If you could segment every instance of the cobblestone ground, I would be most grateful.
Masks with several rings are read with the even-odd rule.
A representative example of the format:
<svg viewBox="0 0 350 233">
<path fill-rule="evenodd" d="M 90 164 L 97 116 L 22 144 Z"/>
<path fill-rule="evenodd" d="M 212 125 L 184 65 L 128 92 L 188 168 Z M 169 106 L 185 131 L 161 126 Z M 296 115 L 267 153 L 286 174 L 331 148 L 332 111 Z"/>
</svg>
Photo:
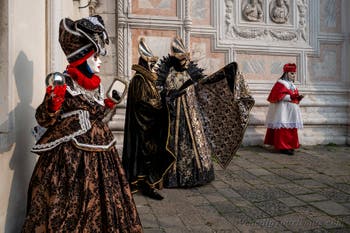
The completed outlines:
<svg viewBox="0 0 350 233">
<path fill-rule="evenodd" d="M 216 177 L 215 181 L 205 186 L 188 189 L 164 189 L 159 192 L 166 198 L 161 201 L 155 201 L 138 194 L 134 195 L 145 233 L 177 233 L 194 232 L 203 233 L 216 232 L 220 233 L 239 232 L 311 232 L 315 233 L 332 232 L 350 232 L 350 147 L 330 146 L 301 147 L 294 156 L 283 155 L 261 147 L 247 147 L 241 148 L 225 171 L 216 165 Z"/>
</svg>

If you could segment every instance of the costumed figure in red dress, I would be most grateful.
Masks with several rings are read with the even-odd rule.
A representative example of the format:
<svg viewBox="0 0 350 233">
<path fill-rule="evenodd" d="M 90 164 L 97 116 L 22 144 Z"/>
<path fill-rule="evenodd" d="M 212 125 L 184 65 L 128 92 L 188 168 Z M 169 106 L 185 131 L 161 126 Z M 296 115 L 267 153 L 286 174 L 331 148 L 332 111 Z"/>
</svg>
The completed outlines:
<svg viewBox="0 0 350 233">
<path fill-rule="evenodd" d="M 143 232 L 141 224 L 126 176 L 115 146 L 115 139 L 104 118 L 117 104 L 113 100 L 105 97 L 100 78 L 96 75 L 100 70 L 101 61 L 98 55 L 105 55 L 106 51 L 103 45 L 108 44 L 108 36 L 102 18 L 98 15 L 74 21 L 66 17 L 60 21 L 59 41 L 69 63 L 66 70 L 63 74 L 55 73 L 48 75 L 46 94 L 43 101 L 36 111 L 36 119 L 42 130 L 35 131 L 42 133 L 31 150 L 40 156 L 33 172 L 28 191 L 27 214 L 22 232 L 108 232 L 138 233 Z"/>
<path fill-rule="evenodd" d="M 267 99 L 270 102 L 266 119 L 267 131 L 265 137 L 264 144 L 272 145 L 283 154 L 292 155 L 294 154 L 294 150 L 300 147 L 298 136 L 298 129 L 304 128 L 299 104 L 304 96 L 299 94 L 298 90 L 294 84 L 296 73 L 296 64 L 289 63 L 284 65 L 283 70 L 284 72 L 282 76 L 274 85 Z"/>
</svg>

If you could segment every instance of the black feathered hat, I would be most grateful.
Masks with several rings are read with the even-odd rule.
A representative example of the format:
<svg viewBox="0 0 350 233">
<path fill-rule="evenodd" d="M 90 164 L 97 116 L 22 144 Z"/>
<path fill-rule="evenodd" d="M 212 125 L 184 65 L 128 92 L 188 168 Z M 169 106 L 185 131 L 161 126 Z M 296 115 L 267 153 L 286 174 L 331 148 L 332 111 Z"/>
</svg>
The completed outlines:
<svg viewBox="0 0 350 233">
<path fill-rule="evenodd" d="M 94 50 L 97 55 L 106 55 L 105 44 L 109 44 L 109 40 L 108 35 L 105 29 L 104 23 L 102 17 L 98 15 L 94 15 L 96 16 L 92 16 L 74 21 L 68 18 L 61 19 L 59 30 L 59 41 L 62 48 L 66 56 L 69 63 L 76 61 L 82 58 Z"/>
</svg>

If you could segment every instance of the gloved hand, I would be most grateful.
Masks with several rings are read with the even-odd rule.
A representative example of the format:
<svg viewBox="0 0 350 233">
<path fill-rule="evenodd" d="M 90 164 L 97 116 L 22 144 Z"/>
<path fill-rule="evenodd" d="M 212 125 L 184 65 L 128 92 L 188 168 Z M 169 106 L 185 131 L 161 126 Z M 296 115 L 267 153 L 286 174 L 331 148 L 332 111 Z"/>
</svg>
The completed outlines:
<svg viewBox="0 0 350 233">
<path fill-rule="evenodd" d="M 108 98 L 104 99 L 104 102 L 105 106 L 111 109 L 114 108 L 114 107 L 116 104 L 114 101 Z"/>
<path fill-rule="evenodd" d="M 303 95 L 299 95 L 297 98 L 299 102 L 305 97 Z"/>
<path fill-rule="evenodd" d="M 291 94 L 290 97 L 292 101 L 298 100 L 299 96 L 297 93 L 293 93 L 295 94 Z"/>
<path fill-rule="evenodd" d="M 50 96 L 49 103 L 49 110 L 50 112 L 54 112 L 58 111 L 61 107 L 64 100 L 67 85 L 65 83 L 64 85 L 58 86 L 57 86 L 53 89 L 52 90 L 52 86 L 48 86 L 46 90 L 46 93 Z"/>
</svg>

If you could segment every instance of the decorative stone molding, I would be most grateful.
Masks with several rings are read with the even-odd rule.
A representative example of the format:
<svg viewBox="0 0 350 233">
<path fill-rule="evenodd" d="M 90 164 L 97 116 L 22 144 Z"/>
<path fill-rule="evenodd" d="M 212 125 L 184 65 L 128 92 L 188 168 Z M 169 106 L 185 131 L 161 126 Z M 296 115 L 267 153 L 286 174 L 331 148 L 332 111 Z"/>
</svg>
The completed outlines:
<svg viewBox="0 0 350 233">
<path fill-rule="evenodd" d="M 241 30 L 234 26 L 232 26 L 233 32 L 234 35 L 238 35 L 240 37 L 248 39 L 252 39 L 264 37 L 268 36 L 268 30 L 264 29 L 255 28 L 249 29 L 241 29 Z"/>
<path fill-rule="evenodd" d="M 298 38 L 297 33 L 293 32 L 283 31 L 278 31 L 270 30 L 270 33 L 272 37 L 278 40 L 289 41 L 295 40 L 295 42 Z"/>
<path fill-rule="evenodd" d="M 307 17 L 310 1 L 306 0 L 272 0 L 268 1 L 236 0 L 225 0 L 224 4 L 220 4 L 223 9 L 219 9 L 219 11 L 224 13 L 223 25 L 224 29 L 223 41 L 230 41 L 233 39 L 237 39 L 243 42 L 247 39 L 252 39 L 257 42 L 257 44 L 269 42 L 279 42 L 281 47 L 288 46 L 293 46 L 293 48 L 305 49 L 315 45 L 312 45 L 313 41 L 309 41 L 309 37 L 311 26 L 311 17 Z M 252 6 L 250 5 L 259 6 L 262 12 L 269 12 L 269 17 L 263 17 L 258 20 L 248 18 L 247 13 Z M 242 16 L 237 15 L 237 11 L 242 12 Z M 287 42 L 293 42 L 293 44 L 284 44 Z M 311 3 L 314 5 L 318 3 Z"/>
</svg>

